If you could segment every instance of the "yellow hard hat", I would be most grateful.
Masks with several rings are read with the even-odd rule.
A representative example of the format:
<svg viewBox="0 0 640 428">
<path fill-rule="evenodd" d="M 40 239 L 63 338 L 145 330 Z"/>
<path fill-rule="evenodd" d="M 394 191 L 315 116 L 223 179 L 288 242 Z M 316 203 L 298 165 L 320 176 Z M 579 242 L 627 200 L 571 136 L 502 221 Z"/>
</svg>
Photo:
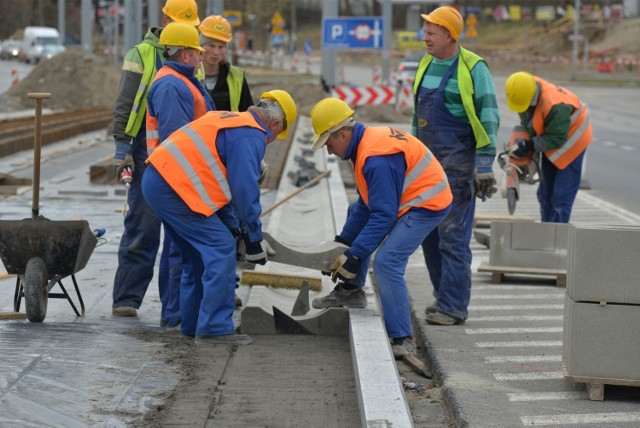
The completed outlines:
<svg viewBox="0 0 640 428">
<path fill-rule="evenodd" d="M 162 12 L 169 17 L 175 22 L 179 22 L 191 25 L 195 27 L 201 23 L 198 14 L 198 8 L 195 0 L 167 0 L 164 7 L 162 8 Z"/>
<path fill-rule="evenodd" d="M 518 113 L 522 113 L 528 109 L 535 94 L 536 90 L 536 83 L 534 77 L 528 72 L 521 71 L 512 74 L 507 80 L 505 84 L 505 90 L 507 106 L 511 110 Z"/>
<path fill-rule="evenodd" d="M 313 150 L 317 150 L 323 147 L 331 134 L 353 120 L 354 110 L 343 101 L 337 98 L 329 97 L 318 102 L 312 109 L 310 113 L 312 124 L 315 134 L 311 141 L 313 144 Z"/>
<path fill-rule="evenodd" d="M 459 11 L 453 7 L 449 6 L 443 6 L 436 9 L 429 14 L 421 14 L 421 17 L 426 21 L 443 27 L 447 29 L 454 40 L 458 40 L 462 32 L 464 23 L 461 15 Z"/>
<path fill-rule="evenodd" d="M 297 116 L 297 108 L 295 102 L 289 93 L 283 90 L 273 90 L 262 93 L 260 98 L 277 102 L 277 103 L 284 114 L 284 130 L 278 134 L 277 138 L 282 139 L 286 138 L 288 134 L 288 129 L 295 123 Z"/>
<path fill-rule="evenodd" d="M 198 29 L 202 35 L 208 38 L 218 40 L 227 43 L 231 41 L 232 35 L 231 25 L 227 19 L 218 15 L 213 15 L 204 19 Z"/>
<path fill-rule="evenodd" d="M 201 51 L 205 50 L 200 47 L 199 34 L 195 27 L 188 24 L 176 22 L 171 22 L 163 29 L 160 35 L 159 43 L 166 46 L 174 46 L 192 48 Z"/>
</svg>

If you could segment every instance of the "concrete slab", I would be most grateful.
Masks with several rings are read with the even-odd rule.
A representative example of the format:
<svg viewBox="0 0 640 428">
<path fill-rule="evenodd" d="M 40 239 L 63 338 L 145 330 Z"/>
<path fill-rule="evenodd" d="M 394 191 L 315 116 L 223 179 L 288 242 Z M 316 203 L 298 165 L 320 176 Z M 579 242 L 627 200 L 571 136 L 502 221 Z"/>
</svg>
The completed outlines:
<svg viewBox="0 0 640 428">
<path fill-rule="evenodd" d="M 575 301 L 620 303 L 640 305 L 640 265 L 637 258 L 640 253 L 640 226 L 620 226 L 578 223 L 569 226 L 569 256 L 568 260 L 567 293 Z"/>
</svg>

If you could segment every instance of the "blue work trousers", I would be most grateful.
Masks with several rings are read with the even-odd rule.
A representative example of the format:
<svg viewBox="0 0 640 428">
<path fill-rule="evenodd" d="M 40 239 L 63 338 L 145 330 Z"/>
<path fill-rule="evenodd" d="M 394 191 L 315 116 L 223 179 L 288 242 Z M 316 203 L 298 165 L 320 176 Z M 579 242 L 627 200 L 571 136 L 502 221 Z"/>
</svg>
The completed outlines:
<svg viewBox="0 0 640 428">
<path fill-rule="evenodd" d="M 437 227 L 449 212 L 449 208 L 439 211 L 435 211 L 420 209 L 412 209 L 399 218 L 377 251 L 373 263 L 373 273 L 376 279 L 376 284 L 382 306 L 386 329 L 389 338 L 400 338 L 412 335 L 412 325 L 408 292 L 404 275 L 409 258 L 421 244 L 426 236 Z"/>
<path fill-rule="evenodd" d="M 180 300 L 180 285 L 182 273 L 182 267 L 181 254 L 165 230 L 164 243 L 159 265 L 159 276 L 158 280 L 159 288 L 159 294 L 162 306 L 161 311 L 161 319 L 165 321 L 167 327 L 172 327 L 181 323 Z"/>
<path fill-rule="evenodd" d="M 470 243 L 475 207 L 475 190 L 473 180 L 466 180 L 465 175 L 447 174 L 453 197 L 451 210 L 441 223 L 422 242 L 424 257 L 437 301 L 436 305 L 437 311 L 465 321 L 468 317 L 468 306 L 471 294 L 471 269 L 472 253 L 470 249 Z"/>
<path fill-rule="evenodd" d="M 201 214 L 193 212 L 173 190 L 153 167 L 149 165 L 142 179 L 142 190 L 147 201 L 162 220 L 166 232 L 181 253 L 182 259 L 182 275 L 180 287 L 180 309 L 182 316 L 181 332 L 185 335 L 212 336 L 234 334 L 233 316 L 235 295 L 235 241 L 231 233 L 216 214 L 207 217 Z"/>
<path fill-rule="evenodd" d="M 124 220 L 124 232 L 121 239 L 118 254 L 118 267 L 114 278 L 113 297 L 113 307 L 125 306 L 140 307 L 149 284 L 153 277 L 155 260 L 159 249 L 161 221 L 144 199 L 141 189 L 141 181 L 145 167 L 144 161 L 147 157 L 146 134 L 142 129 L 133 141 L 133 156 L 135 167 L 131 184 L 128 193 L 128 212 Z"/>
<path fill-rule="evenodd" d="M 537 191 L 537 196 L 540 206 L 541 218 L 541 222 L 569 223 L 573 204 L 579 188 L 581 179 L 583 160 L 586 151 L 584 151 L 563 170 L 559 170 L 545 155 L 542 155 L 539 187 Z"/>
</svg>

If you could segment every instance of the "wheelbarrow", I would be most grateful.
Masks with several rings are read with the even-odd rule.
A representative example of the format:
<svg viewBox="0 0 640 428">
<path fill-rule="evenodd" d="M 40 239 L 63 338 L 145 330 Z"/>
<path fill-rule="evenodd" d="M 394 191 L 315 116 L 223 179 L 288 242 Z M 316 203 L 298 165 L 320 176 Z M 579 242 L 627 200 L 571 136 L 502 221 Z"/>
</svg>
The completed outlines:
<svg viewBox="0 0 640 428">
<path fill-rule="evenodd" d="M 103 229 L 91 230 L 86 220 L 55 221 L 47 219 L 39 214 L 40 161 L 41 137 L 42 100 L 50 97 L 49 93 L 29 93 L 28 97 L 36 100 L 32 215 L 31 219 L 15 220 L 0 220 L 0 257 L 8 273 L 17 275 L 14 297 L 14 311 L 19 312 L 22 298 L 25 298 L 27 319 L 32 322 L 43 322 L 46 315 L 48 298 L 66 298 L 77 316 L 84 316 L 85 306 L 75 277 L 76 273 L 85 267 L 100 237 L 104 233 Z M 72 278 L 80 309 L 76 306 L 60 280 L 68 276 Z M 62 292 L 50 292 L 55 285 L 59 286 Z"/>
</svg>

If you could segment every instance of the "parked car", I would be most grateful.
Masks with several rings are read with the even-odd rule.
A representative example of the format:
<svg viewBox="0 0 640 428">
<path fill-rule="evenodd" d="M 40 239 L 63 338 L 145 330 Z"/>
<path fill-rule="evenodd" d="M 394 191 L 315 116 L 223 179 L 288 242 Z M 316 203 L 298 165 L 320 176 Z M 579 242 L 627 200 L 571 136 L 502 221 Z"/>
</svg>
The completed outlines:
<svg viewBox="0 0 640 428">
<path fill-rule="evenodd" d="M 43 59 L 48 59 L 61 52 L 65 51 L 65 47 L 61 44 L 58 30 L 51 27 L 26 27 L 24 33 L 23 45 L 25 61 L 29 63 L 36 63 Z"/>
<path fill-rule="evenodd" d="M 16 40 L 8 39 L 0 44 L 0 59 L 6 60 L 17 59 L 21 59 L 22 53 L 22 43 L 20 40 Z"/>
<path fill-rule="evenodd" d="M 425 52 L 413 52 L 408 55 L 399 63 L 397 71 L 397 76 L 398 84 L 402 85 L 402 82 L 408 79 L 413 80 L 418 67 L 420 61 L 425 54 Z"/>
</svg>

